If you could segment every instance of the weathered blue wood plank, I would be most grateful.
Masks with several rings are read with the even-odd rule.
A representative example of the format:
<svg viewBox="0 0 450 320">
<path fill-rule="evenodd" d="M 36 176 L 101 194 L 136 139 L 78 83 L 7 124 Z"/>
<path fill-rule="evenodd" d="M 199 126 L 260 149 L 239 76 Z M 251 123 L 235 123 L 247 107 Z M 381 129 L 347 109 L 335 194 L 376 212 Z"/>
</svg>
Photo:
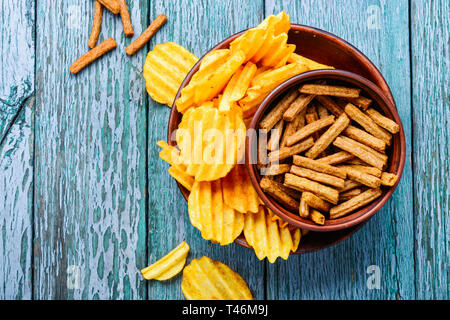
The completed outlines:
<svg viewBox="0 0 450 320">
<path fill-rule="evenodd" d="M 103 17 L 103 23 L 99 41 L 111 36 L 117 40 L 118 47 L 75 76 L 69 73 L 69 65 L 89 49 L 87 45 L 94 9 L 93 1 L 77 0 L 55 4 L 48 1 L 37 1 L 37 64 L 35 150 L 35 223 L 34 294 L 37 299 L 141 299 L 146 297 L 146 287 L 137 267 L 145 263 L 146 249 L 145 237 L 146 131 L 146 95 L 140 71 L 143 63 L 143 54 L 130 59 L 123 50 L 131 39 L 125 39 L 120 18 L 105 10 Z M 133 25 L 137 33 L 147 26 L 148 16 L 148 1 L 129 1 Z"/>
<path fill-rule="evenodd" d="M 253 251 L 234 244 L 222 247 L 203 240 L 200 236 L 200 232 L 191 225 L 188 216 L 186 202 L 179 191 L 175 182 L 167 173 L 168 165 L 162 160 L 158 158 L 159 148 L 154 144 L 159 140 L 166 140 L 167 125 L 170 109 L 154 102 L 150 99 L 148 126 L 148 154 L 149 214 L 148 218 L 149 246 L 149 263 L 161 257 L 180 242 L 185 240 L 191 245 L 191 252 L 188 258 L 188 263 L 194 258 L 198 258 L 205 255 L 222 262 L 228 265 L 242 276 L 247 282 L 254 296 L 259 299 L 264 298 L 264 263 L 258 261 Z M 168 18 L 168 22 L 156 35 L 151 42 L 151 49 L 155 44 L 169 41 L 174 41 L 184 46 L 199 57 L 220 41 L 236 32 L 259 23 L 263 17 L 263 1 L 191 1 L 183 0 L 171 1 L 164 1 L 152 2 L 150 18 L 154 18 L 158 13 L 165 13 Z M 166 282 L 149 281 L 149 299 L 184 299 L 180 288 L 181 280 L 181 274 L 174 279 Z M 144 57 L 145 53 L 139 53 Z"/>
<path fill-rule="evenodd" d="M 2 26 L 0 37 L 0 104 L 0 141 L 2 141 L 25 100 L 33 94 L 34 88 L 34 76 L 35 44 L 33 36 L 35 27 L 34 18 L 34 12 L 35 8 L 34 1 L 30 1 L 22 0 L 18 1 L 12 0 L 3 0 L 0 5 L 0 26 Z"/>
<path fill-rule="evenodd" d="M 0 299 L 32 299 L 32 253 L 33 249 L 32 242 L 32 215 L 33 149 L 33 120 L 34 98 L 29 98 L 25 103 L 0 147 L 0 280 Z"/>
<path fill-rule="evenodd" d="M 448 299 L 450 295 L 449 271 L 450 247 L 450 176 L 450 79 L 449 75 L 450 65 L 450 3 L 444 0 L 428 1 L 419 1 L 413 0 L 411 9 L 413 108 L 414 178 L 415 226 L 416 242 L 415 240 L 416 289 L 417 299 Z"/>
<path fill-rule="evenodd" d="M 18 1 L 6 0 L 0 4 L 0 107 L 0 299 L 32 299 L 32 219 L 33 143 L 33 118 L 34 100 L 32 96 L 34 91 L 35 41 L 33 36 L 35 28 L 34 12 L 35 8 L 34 2 L 22 0 Z"/>
<path fill-rule="evenodd" d="M 332 248 L 315 253 L 290 258 L 287 263 L 281 262 L 268 266 L 267 298 L 272 299 L 407 299 L 414 298 L 414 270 L 413 249 L 414 245 L 413 230 L 412 181 L 411 162 L 407 161 L 401 182 L 393 196 L 381 211 L 359 231 L 349 239 Z M 411 141 L 411 123 L 408 22 L 408 1 L 389 2 L 383 1 L 353 1 L 350 6 L 347 1 L 324 1 L 266 1 L 266 15 L 283 9 L 290 14 L 292 22 L 314 26 L 336 34 L 354 45 L 367 55 L 381 70 L 393 92 L 404 127 L 407 141 Z M 372 272 L 366 273 L 371 265 L 378 266 L 381 274 L 381 289 L 369 289 L 366 284 Z M 406 159 L 411 159 L 411 149 L 408 143 Z"/>
</svg>

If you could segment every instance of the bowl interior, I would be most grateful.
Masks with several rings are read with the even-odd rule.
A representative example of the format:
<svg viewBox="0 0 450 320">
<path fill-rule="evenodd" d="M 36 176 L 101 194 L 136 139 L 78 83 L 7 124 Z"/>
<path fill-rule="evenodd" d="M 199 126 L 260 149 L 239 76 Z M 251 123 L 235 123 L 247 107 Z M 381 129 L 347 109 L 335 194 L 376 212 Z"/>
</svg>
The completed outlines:
<svg viewBox="0 0 450 320">
<path fill-rule="evenodd" d="M 385 171 L 395 173 L 399 178 L 393 187 L 382 187 L 383 193 L 378 199 L 354 212 L 341 218 L 330 220 L 328 218 L 323 226 L 318 225 L 311 221 L 300 217 L 297 212 L 292 212 L 271 197 L 265 194 L 259 186 L 259 182 L 262 178 L 257 167 L 257 155 L 253 152 L 249 152 L 257 143 L 257 137 L 249 135 L 247 142 L 247 167 L 254 186 L 261 198 L 272 211 L 283 219 L 296 226 L 302 228 L 315 231 L 334 231 L 348 228 L 360 223 L 369 218 L 379 210 L 393 193 L 399 181 L 403 170 L 405 153 L 405 145 L 403 128 L 394 103 L 392 103 L 378 87 L 366 79 L 356 74 L 340 70 L 317 70 L 304 73 L 294 77 L 284 83 L 274 90 L 262 103 L 254 117 L 250 125 L 251 129 L 257 129 L 259 126 L 259 122 L 278 102 L 284 95 L 289 90 L 293 87 L 297 87 L 304 83 L 310 83 L 317 80 L 326 80 L 329 84 L 360 88 L 363 95 L 373 100 L 371 107 L 379 111 L 387 117 L 398 123 L 400 127 L 400 133 L 393 135 L 392 145 L 386 149 L 386 154 L 389 156 L 388 165 Z"/>
<path fill-rule="evenodd" d="M 291 29 L 288 34 L 288 42 L 296 45 L 296 53 L 324 64 L 331 65 L 338 69 L 348 70 L 360 75 L 368 79 L 378 86 L 386 95 L 390 99 L 394 101 L 392 94 L 385 80 L 380 72 L 366 56 L 354 47 L 342 39 L 332 34 L 322 30 L 302 25 L 292 24 Z M 317 235 L 312 232 L 302 240 L 298 249 L 297 253 L 316 251 L 328 247 L 346 239 L 360 228 L 364 224 L 362 223 L 356 226 L 340 231 L 322 233 Z M 202 60 L 201 58 L 194 67 L 190 71 L 181 85 L 174 101 L 169 119 L 167 141 L 169 145 L 176 145 L 176 141 L 173 138 L 173 133 L 177 128 L 181 120 L 182 114 L 177 111 L 175 101 L 179 98 L 181 91 L 190 81 L 192 77 L 197 71 Z M 216 49 L 227 48 L 230 42 L 244 32 L 243 31 L 229 37 L 211 49 L 210 51 Z M 186 200 L 189 195 L 189 191 L 178 183 L 178 187 Z M 249 247 L 244 238 L 240 237 L 235 241 L 239 244 Z"/>
</svg>

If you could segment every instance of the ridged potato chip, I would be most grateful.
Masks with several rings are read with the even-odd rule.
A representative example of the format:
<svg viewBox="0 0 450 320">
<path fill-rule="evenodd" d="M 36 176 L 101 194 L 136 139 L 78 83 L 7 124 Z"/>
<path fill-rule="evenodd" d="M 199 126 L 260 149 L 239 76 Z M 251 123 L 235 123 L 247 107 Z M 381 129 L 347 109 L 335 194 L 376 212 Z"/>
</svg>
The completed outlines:
<svg viewBox="0 0 450 320">
<path fill-rule="evenodd" d="M 199 81 L 210 75 L 216 71 L 221 65 L 223 65 L 230 55 L 231 50 L 227 49 L 218 49 L 210 52 L 204 56 L 197 72 L 193 76 L 188 84 L 181 90 L 181 94 L 179 98 L 176 102 L 177 108 L 178 111 L 184 114 L 189 108 L 196 106 L 194 102 L 194 98 L 196 87 Z"/>
<path fill-rule="evenodd" d="M 169 174 L 189 191 L 191 191 L 194 183 L 195 182 L 194 178 L 186 173 L 182 165 L 172 165 L 168 170 Z"/>
<path fill-rule="evenodd" d="M 253 116 L 261 102 L 266 98 L 269 93 L 281 83 L 298 74 L 308 71 L 307 67 L 305 65 L 297 63 L 291 63 L 276 69 L 270 69 L 263 72 L 254 78 L 249 89 L 248 89 L 245 97 L 239 101 L 239 104 L 243 110 L 244 119 Z"/>
<path fill-rule="evenodd" d="M 167 142 L 161 140 L 157 142 L 157 145 L 162 148 L 162 149 L 159 154 L 160 158 L 162 159 L 171 165 L 177 165 L 181 163 L 180 154 L 179 150 L 176 147 L 168 145 Z"/>
<path fill-rule="evenodd" d="M 178 90 L 185 77 L 198 60 L 197 57 L 181 46 L 173 42 L 164 43 L 156 45 L 153 50 L 148 53 L 143 69 L 143 74 L 146 81 L 146 87 L 147 91 L 153 100 L 171 107 Z"/>
<path fill-rule="evenodd" d="M 279 225 L 280 229 L 281 228 L 288 226 L 288 222 L 287 222 L 283 220 L 278 216 L 274 214 L 272 216 L 272 221 L 276 221 Z M 270 209 L 266 208 L 269 212 L 273 212 Z"/>
<path fill-rule="evenodd" d="M 186 112 L 189 108 L 199 106 L 205 102 L 213 99 L 223 90 L 233 75 L 244 62 L 245 58 L 245 54 L 241 51 L 229 52 L 231 51 L 227 49 L 212 50 L 208 55 L 204 57 L 198 71 L 196 73 L 186 87 L 182 89 L 180 98 L 177 101 L 177 110 L 182 113 Z"/>
<path fill-rule="evenodd" d="M 276 16 L 274 15 L 270 15 L 263 20 L 263 22 L 258 26 L 263 28 L 273 26 L 274 28 L 274 35 L 276 36 L 282 33 L 287 33 L 289 30 L 291 26 L 290 25 L 290 15 L 286 13 L 283 11 L 280 12 Z"/>
<path fill-rule="evenodd" d="M 159 154 L 160 158 L 168 162 L 171 166 L 168 171 L 170 175 L 188 190 L 190 191 L 194 182 L 194 178 L 186 173 L 186 166 L 181 163 L 179 150 L 175 147 L 169 145 L 164 141 L 157 141 L 157 145 L 163 149 Z"/>
<path fill-rule="evenodd" d="M 221 180 L 209 182 L 205 182 L 195 181 L 188 199 L 188 211 L 191 223 L 195 227 L 200 230 L 202 237 L 206 240 L 210 240 L 225 245 L 232 243 L 242 232 L 244 225 L 244 215 L 230 207 L 224 202 L 222 186 Z"/>
<path fill-rule="evenodd" d="M 248 173 L 244 165 L 238 163 L 222 180 L 224 200 L 227 205 L 236 210 L 242 213 L 257 213 L 259 209 L 259 205 L 262 203 L 256 191 L 253 186 Z"/>
<path fill-rule="evenodd" d="M 230 48 L 232 52 L 240 50 L 246 55 L 245 62 L 249 61 L 256 53 L 262 45 L 265 39 L 266 35 L 266 30 L 262 28 L 251 28 L 230 43 Z"/>
<path fill-rule="evenodd" d="M 239 50 L 243 51 L 246 57 L 245 61 L 251 60 L 255 63 L 261 60 L 266 54 L 270 54 L 270 50 L 276 47 L 275 42 L 281 42 L 285 37 L 278 38 L 278 36 L 284 33 L 285 34 L 290 30 L 290 16 L 283 12 L 280 12 L 277 16 L 273 15 L 269 15 L 266 19 L 257 26 L 248 30 L 230 43 L 230 48 L 233 52 Z"/>
<path fill-rule="evenodd" d="M 228 83 L 220 100 L 219 107 L 219 111 L 226 111 L 230 110 L 232 104 L 237 101 L 243 98 L 257 70 L 256 65 L 249 61 L 246 65 L 239 68 L 232 77 Z"/>
<path fill-rule="evenodd" d="M 243 156 L 245 140 L 245 125 L 242 118 L 242 114 L 238 107 L 232 107 L 228 112 L 221 112 L 214 106 L 213 102 L 208 102 L 199 107 L 190 109 L 185 113 L 179 126 L 176 135 L 177 144 L 180 149 L 181 161 L 186 167 L 186 174 L 194 176 L 196 181 L 211 181 L 216 180 L 225 176 Z"/>
<path fill-rule="evenodd" d="M 308 70 L 329 69 L 335 69 L 334 67 L 322 64 L 319 63 L 315 61 L 302 56 L 293 52 L 289 56 L 288 60 L 286 60 L 290 63 L 299 63 L 305 65 L 308 69 Z"/>
<path fill-rule="evenodd" d="M 245 215 L 244 234 L 246 240 L 250 246 L 252 246 L 258 259 L 262 260 L 267 257 L 269 262 L 274 263 L 279 256 L 285 260 L 289 257 L 290 252 L 297 250 L 301 235 L 300 233 L 300 229 L 295 229 L 291 232 L 289 226 L 280 227 L 277 221 L 273 219 L 273 213 L 269 212 L 261 205 L 258 214 L 249 214 Z"/>
<path fill-rule="evenodd" d="M 244 62 L 245 58 L 245 54 L 241 51 L 236 51 L 230 55 L 226 61 L 217 69 L 213 71 L 209 74 L 202 78 L 198 82 L 195 86 L 194 101 L 196 105 L 200 105 L 205 102 L 211 100 L 219 94 L 224 88 L 227 84 L 230 79 L 233 75 Z"/>
<path fill-rule="evenodd" d="M 187 300 L 253 300 L 252 295 L 246 283 L 241 276 L 224 264 L 204 256 L 199 259 L 194 259 L 183 271 L 183 278 L 181 288 L 184 295 Z"/>
<path fill-rule="evenodd" d="M 182 270 L 186 262 L 186 259 L 190 249 L 189 245 L 184 241 L 162 258 L 156 262 L 149 266 L 141 270 L 141 272 L 145 279 L 149 280 L 153 279 L 158 280 L 166 280 L 172 278 Z"/>
</svg>

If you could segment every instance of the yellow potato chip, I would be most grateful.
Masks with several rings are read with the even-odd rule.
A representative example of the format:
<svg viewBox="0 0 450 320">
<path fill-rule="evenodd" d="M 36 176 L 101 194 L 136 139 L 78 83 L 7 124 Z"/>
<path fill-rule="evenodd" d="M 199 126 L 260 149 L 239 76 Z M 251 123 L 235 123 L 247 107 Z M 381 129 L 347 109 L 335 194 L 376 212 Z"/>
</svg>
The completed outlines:
<svg viewBox="0 0 450 320">
<path fill-rule="evenodd" d="M 274 70 L 275 70 L 275 68 L 265 67 L 259 67 L 256 72 L 255 75 L 250 84 L 250 87 L 255 86 L 253 85 L 258 84 L 259 79 L 260 79 L 270 72 Z"/>
<path fill-rule="evenodd" d="M 234 52 L 239 50 L 243 51 L 246 57 L 245 62 L 251 59 L 256 53 L 262 45 L 265 39 L 266 35 L 266 30 L 259 28 L 253 28 L 248 30 L 243 34 L 234 40 L 230 44 L 230 49 Z"/>
<path fill-rule="evenodd" d="M 223 196 L 222 183 L 220 179 L 212 182 L 205 182 L 195 181 L 188 199 L 188 211 L 191 223 L 195 227 L 200 230 L 202 237 L 206 240 L 210 240 L 225 245 L 232 243 L 242 232 L 244 224 L 244 215 L 225 204 Z"/>
<path fill-rule="evenodd" d="M 274 35 L 276 36 L 282 33 L 287 33 L 290 29 L 290 15 L 285 13 L 284 11 L 280 11 L 278 15 L 274 16 L 275 15 L 270 15 L 263 20 L 258 27 L 263 28 L 267 28 L 273 26 L 274 30 Z"/>
<path fill-rule="evenodd" d="M 293 227 L 295 228 L 289 228 L 290 231 L 292 236 L 293 245 L 291 250 L 292 252 L 296 252 L 300 243 L 301 238 L 303 234 L 302 231 L 304 230 L 297 228 Z"/>
<path fill-rule="evenodd" d="M 150 96 L 156 101 L 160 103 L 165 104 L 171 107 L 174 99 L 181 84 L 188 73 L 198 60 L 198 58 L 180 45 L 172 42 L 165 43 L 156 45 L 153 50 L 148 53 L 143 69 L 143 74 L 146 81 L 146 89 Z"/>
<path fill-rule="evenodd" d="M 249 118 L 255 113 L 259 105 L 267 96 L 270 92 L 283 82 L 296 75 L 309 70 L 303 64 L 295 63 L 291 63 L 276 69 L 270 69 L 260 74 L 252 80 L 251 86 L 247 91 L 246 95 L 243 99 L 239 100 L 239 104 L 243 110 L 243 114 L 244 118 Z"/>
<path fill-rule="evenodd" d="M 274 214 L 272 214 L 272 221 L 276 221 L 279 225 L 280 229 L 281 228 L 288 226 L 288 222 L 287 222 L 283 220 L 278 216 Z M 274 213 L 269 209 L 267 208 L 265 209 L 272 213 Z"/>
<path fill-rule="evenodd" d="M 224 200 L 227 205 L 236 210 L 242 213 L 254 213 L 258 212 L 261 201 L 251 182 L 250 177 L 244 165 L 238 163 L 222 180 Z"/>
<path fill-rule="evenodd" d="M 172 165 L 168 170 L 169 174 L 177 181 L 182 185 L 188 190 L 191 191 L 193 185 L 195 181 L 194 178 L 186 173 L 182 165 Z"/>
<path fill-rule="evenodd" d="M 206 75 L 198 81 L 195 86 L 194 101 L 197 106 L 207 101 L 211 100 L 219 94 L 224 88 L 227 84 L 230 79 L 233 75 L 244 62 L 245 58 L 245 54 L 241 51 L 237 51 L 232 53 L 224 63 L 215 70 L 211 71 L 211 73 Z"/>
<path fill-rule="evenodd" d="M 230 105 L 235 102 L 243 98 L 255 74 L 257 69 L 256 65 L 249 61 L 245 66 L 239 68 L 232 77 L 228 83 L 221 98 L 219 106 L 219 111 L 227 111 L 231 109 Z"/>
<path fill-rule="evenodd" d="M 267 257 L 269 262 L 274 263 L 278 257 L 280 257 L 286 260 L 289 256 L 290 252 L 297 249 L 300 235 L 300 229 L 296 229 L 291 233 L 289 226 L 280 227 L 277 221 L 273 221 L 273 213 L 269 212 L 261 205 L 258 214 L 249 214 L 245 215 L 244 234 L 246 240 L 250 246 L 252 246 L 258 259 L 262 260 Z"/>
<path fill-rule="evenodd" d="M 213 73 L 222 65 L 226 62 L 230 55 L 230 49 L 218 49 L 210 52 L 204 56 L 197 72 L 193 76 L 187 86 L 186 86 L 181 90 L 181 94 L 179 98 L 176 102 L 177 108 L 178 111 L 184 114 L 189 108 L 197 106 L 194 102 L 194 97 L 196 88 L 200 80 L 204 79 L 209 76 Z"/>
<path fill-rule="evenodd" d="M 168 145 L 166 142 L 161 140 L 157 142 L 157 145 L 163 149 L 159 154 L 160 158 L 162 159 L 171 165 L 178 165 L 181 163 L 180 154 L 179 150 L 176 147 Z"/>
<path fill-rule="evenodd" d="M 224 264 L 204 256 L 199 259 L 194 259 L 183 271 L 183 278 L 181 288 L 184 295 L 187 300 L 253 300 L 252 295 L 246 283 L 241 276 Z"/>
<path fill-rule="evenodd" d="M 199 107 L 189 109 L 184 115 L 176 133 L 177 144 L 180 149 L 181 161 L 186 167 L 186 174 L 194 176 L 196 181 L 212 181 L 224 177 L 234 166 L 243 155 L 245 140 L 245 125 L 242 118 L 242 114 L 238 107 L 232 107 L 228 112 L 221 112 L 215 107 L 213 102 L 208 102 Z"/>
<path fill-rule="evenodd" d="M 289 58 L 296 48 L 296 46 L 292 44 L 287 44 L 285 48 L 281 51 L 279 53 L 279 57 L 276 58 L 278 62 L 275 66 L 274 69 L 279 68 L 287 64 Z"/>
<path fill-rule="evenodd" d="M 232 52 L 239 50 L 243 51 L 246 57 L 245 62 L 249 61 L 251 59 L 255 62 L 259 61 L 272 47 L 274 38 L 283 33 L 287 33 L 290 28 L 290 16 L 283 12 L 280 12 L 277 16 L 271 15 L 266 18 L 263 22 L 257 26 L 248 30 L 230 43 L 230 48 Z"/>
<path fill-rule="evenodd" d="M 141 274 L 142 273 L 145 279 L 149 280 L 153 279 L 158 280 L 166 280 L 172 278 L 182 270 L 185 264 L 187 256 L 189 252 L 190 248 L 188 244 L 184 241 L 162 258 L 156 262 L 149 266 L 141 270 Z"/>
<path fill-rule="evenodd" d="M 198 70 L 203 72 L 197 72 L 193 77 L 194 81 L 195 81 L 202 76 L 207 73 L 209 74 L 210 73 L 216 69 L 229 57 L 231 52 L 230 49 L 217 49 L 211 51 L 204 56 Z M 204 72 L 204 74 L 201 73 Z"/>
<path fill-rule="evenodd" d="M 181 163 L 180 153 L 177 148 L 169 145 L 164 141 L 157 141 L 157 145 L 163 149 L 159 154 L 160 158 L 168 162 L 171 166 L 168 171 L 171 176 L 187 189 L 190 191 L 194 182 L 194 178 L 186 173 L 186 166 Z"/>
<path fill-rule="evenodd" d="M 315 61 L 302 56 L 294 52 L 289 55 L 288 62 L 291 63 L 299 63 L 305 65 L 308 69 L 308 70 L 329 69 L 335 69 L 334 67 L 322 64 L 319 63 Z"/>
</svg>

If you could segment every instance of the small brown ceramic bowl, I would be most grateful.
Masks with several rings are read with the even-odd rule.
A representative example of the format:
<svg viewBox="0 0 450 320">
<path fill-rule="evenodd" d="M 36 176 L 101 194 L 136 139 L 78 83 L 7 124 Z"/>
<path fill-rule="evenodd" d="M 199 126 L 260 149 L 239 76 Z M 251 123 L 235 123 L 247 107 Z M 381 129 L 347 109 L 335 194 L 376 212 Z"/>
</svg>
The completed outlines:
<svg viewBox="0 0 450 320">
<path fill-rule="evenodd" d="M 296 45 L 296 53 L 324 64 L 333 66 L 337 69 L 341 69 L 353 72 L 362 76 L 376 84 L 393 103 L 394 99 L 385 80 L 380 72 L 372 62 L 360 51 L 344 40 L 332 34 L 322 30 L 303 25 L 291 24 L 291 28 L 288 34 L 288 42 Z M 359 224 L 347 229 L 333 232 L 321 233 L 310 232 L 301 242 L 299 247 L 297 253 L 311 252 L 326 248 L 346 239 L 359 229 L 364 224 Z M 176 141 L 172 139 L 173 133 L 177 128 L 181 120 L 182 115 L 176 109 L 175 101 L 179 98 L 181 91 L 190 81 L 192 77 L 197 71 L 202 60 L 202 57 L 188 74 L 180 87 L 173 104 L 168 125 L 168 133 L 167 140 L 169 145 L 176 145 Z M 247 30 L 244 30 L 227 38 L 218 44 L 209 51 L 217 49 L 228 48 L 231 41 Z M 186 200 L 189 195 L 189 191 L 178 183 L 179 189 Z M 241 245 L 250 247 L 242 236 L 235 241 Z"/>
<path fill-rule="evenodd" d="M 263 116 L 268 113 L 289 90 L 295 87 L 299 87 L 303 84 L 323 80 L 330 84 L 361 89 L 361 94 L 373 100 L 371 107 L 377 110 L 387 117 L 395 121 L 400 127 L 399 133 L 393 135 L 391 146 L 386 149 L 386 153 L 389 157 L 386 172 L 395 173 L 398 177 L 397 181 L 393 187 L 382 187 L 383 193 L 379 198 L 356 211 L 338 219 L 327 219 L 324 225 L 318 225 L 308 219 L 301 218 L 298 213 L 291 211 L 263 192 L 259 184 L 261 177 L 257 168 L 257 153 L 250 150 L 256 150 L 257 140 L 257 135 L 248 135 L 246 147 L 246 164 L 253 184 L 261 199 L 273 212 L 289 223 L 300 228 L 315 231 L 335 231 L 345 229 L 359 224 L 367 220 L 377 212 L 387 201 L 393 193 L 399 182 L 403 171 L 406 151 L 404 132 L 396 106 L 375 84 L 361 76 L 353 73 L 341 70 L 316 70 L 303 73 L 292 78 L 283 83 L 270 93 L 260 105 L 251 122 L 250 129 L 256 131 L 259 127 L 259 123 Z"/>
</svg>

